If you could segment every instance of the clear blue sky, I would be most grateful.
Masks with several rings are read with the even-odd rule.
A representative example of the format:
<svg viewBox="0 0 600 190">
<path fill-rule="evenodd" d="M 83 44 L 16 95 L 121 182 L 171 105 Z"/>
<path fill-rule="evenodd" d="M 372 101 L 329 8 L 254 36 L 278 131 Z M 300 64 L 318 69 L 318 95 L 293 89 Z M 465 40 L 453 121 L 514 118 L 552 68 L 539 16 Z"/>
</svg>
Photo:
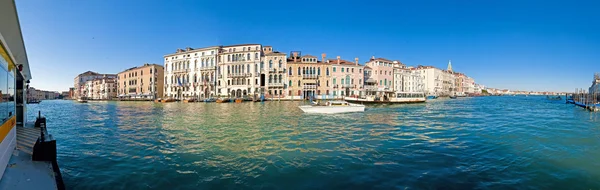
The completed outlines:
<svg viewBox="0 0 600 190">
<path fill-rule="evenodd" d="M 408 65 L 431 65 L 445 69 L 448 59 L 452 60 L 454 70 L 471 76 L 479 83 L 492 87 L 520 90 L 553 91 L 572 91 L 576 88 L 590 87 L 593 73 L 600 70 L 600 1 L 466 1 L 272 1 L 203 1 L 89 0 L 75 1 L 19 0 L 17 4 L 33 77 L 32 86 L 48 90 L 66 90 L 73 85 L 73 79 L 77 74 L 89 70 L 105 73 L 115 73 L 147 62 L 163 64 L 162 56 L 174 52 L 176 48 L 255 43 L 273 46 L 276 50 L 288 53 L 294 50 L 318 56 L 325 51 L 330 59 L 338 55 L 347 60 L 359 57 L 361 64 L 372 55 L 400 61 Z"/>
</svg>

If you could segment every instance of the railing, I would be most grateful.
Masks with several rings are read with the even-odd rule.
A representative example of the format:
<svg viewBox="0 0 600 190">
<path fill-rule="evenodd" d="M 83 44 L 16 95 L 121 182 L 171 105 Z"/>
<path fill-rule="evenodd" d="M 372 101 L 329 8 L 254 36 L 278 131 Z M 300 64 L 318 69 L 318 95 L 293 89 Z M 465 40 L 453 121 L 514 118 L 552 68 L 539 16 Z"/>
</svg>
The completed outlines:
<svg viewBox="0 0 600 190">
<path fill-rule="evenodd" d="M 355 86 L 352 84 L 343 84 L 342 87 L 345 88 L 352 88 Z"/>
<path fill-rule="evenodd" d="M 181 69 L 177 70 L 174 70 L 173 73 L 185 73 L 190 72 L 190 69 Z"/>
<path fill-rule="evenodd" d="M 318 77 L 318 75 L 314 74 L 306 74 L 302 75 L 302 78 L 305 79 L 317 79 Z"/>
<path fill-rule="evenodd" d="M 316 89 L 317 87 L 317 85 L 303 85 L 303 89 Z"/>
<path fill-rule="evenodd" d="M 216 68 L 216 66 L 213 66 L 209 67 L 201 67 L 200 69 L 201 71 L 206 70 L 215 70 Z"/>
<path fill-rule="evenodd" d="M 228 76 L 229 78 L 234 77 L 250 77 L 253 75 L 250 73 L 229 73 Z"/>
<path fill-rule="evenodd" d="M 268 86 L 273 87 L 282 87 L 285 85 L 282 83 L 268 83 Z"/>
</svg>

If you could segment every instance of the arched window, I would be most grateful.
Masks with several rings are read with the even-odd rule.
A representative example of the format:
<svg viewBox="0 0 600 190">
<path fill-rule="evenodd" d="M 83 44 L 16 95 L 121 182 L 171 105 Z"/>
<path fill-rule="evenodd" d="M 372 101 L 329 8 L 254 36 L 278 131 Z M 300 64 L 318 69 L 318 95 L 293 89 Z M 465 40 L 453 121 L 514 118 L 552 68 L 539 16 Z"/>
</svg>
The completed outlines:
<svg viewBox="0 0 600 190">
<path fill-rule="evenodd" d="M 247 60 L 251 60 L 251 58 L 250 53 L 247 53 Z"/>
<path fill-rule="evenodd" d="M 273 68 L 273 64 L 272 66 L 273 62 L 272 60 L 269 60 L 269 68 Z"/>
<path fill-rule="evenodd" d="M 263 69 L 264 67 L 264 62 L 262 60 L 260 63 L 260 69 Z"/>
<path fill-rule="evenodd" d="M 211 58 L 210 66 L 212 66 L 210 67 L 214 66 L 214 58 Z"/>
<path fill-rule="evenodd" d="M 282 83 L 282 75 L 279 75 L 279 83 Z"/>
<path fill-rule="evenodd" d="M 298 84 L 299 87 L 301 84 L 300 80 L 299 79 L 297 84 Z M 299 94 L 300 94 L 300 93 L 299 92 Z"/>
<path fill-rule="evenodd" d="M 247 64 L 247 69 L 246 70 L 249 74 L 251 72 L 250 65 L 251 64 Z"/>
<path fill-rule="evenodd" d="M 273 77 L 273 75 L 269 75 L 269 83 L 272 83 Z"/>
<path fill-rule="evenodd" d="M 350 77 L 348 74 L 346 77 L 346 84 L 350 84 Z"/>
<path fill-rule="evenodd" d="M 227 74 L 230 74 L 231 67 L 229 66 L 227 66 Z"/>
<path fill-rule="evenodd" d="M 300 66 L 298 69 L 298 75 L 301 75 L 301 72 L 302 68 Z"/>
<path fill-rule="evenodd" d="M 320 76 L 320 68 L 317 68 L 317 76 Z"/>
<path fill-rule="evenodd" d="M 284 67 L 282 65 L 282 60 L 279 60 L 279 68 L 280 68 Z"/>
<path fill-rule="evenodd" d="M 255 53 L 255 59 L 258 59 L 258 53 Z"/>
<path fill-rule="evenodd" d="M 329 76 L 329 70 L 330 69 L 326 68 L 326 76 Z"/>
<path fill-rule="evenodd" d="M 292 67 L 289 67 L 289 75 L 292 75 L 293 74 Z M 291 85 L 290 84 L 290 86 L 291 86 Z"/>
<path fill-rule="evenodd" d="M 231 60 L 231 55 L 228 55 L 227 57 L 227 61 L 230 62 Z"/>
<path fill-rule="evenodd" d="M 195 73 L 194 75 L 194 83 L 198 82 L 197 79 L 197 75 Z"/>
<path fill-rule="evenodd" d="M 255 72 L 258 72 L 258 64 L 255 64 Z"/>
<path fill-rule="evenodd" d="M 165 82 L 168 81 L 168 77 L 165 77 L 165 81 L 164 79 Z"/>
</svg>

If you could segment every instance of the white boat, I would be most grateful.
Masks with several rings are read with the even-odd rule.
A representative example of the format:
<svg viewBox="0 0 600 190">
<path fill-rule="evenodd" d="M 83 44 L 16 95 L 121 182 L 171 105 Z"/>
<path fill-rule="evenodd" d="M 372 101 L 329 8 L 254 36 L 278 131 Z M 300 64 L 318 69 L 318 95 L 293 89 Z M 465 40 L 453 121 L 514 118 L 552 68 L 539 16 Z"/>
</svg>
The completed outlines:
<svg viewBox="0 0 600 190">
<path fill-rule="evenodd" d="M 423 92 L 402 92 L 380 91 L 367 91 L 367 95 L 358 97 L 345 97 L 344 100 L 350 102 L 354 103 L 367 104 L 396 104 L 417 103 L 421 103 L 426 102 L 427 98 Z"/>
<path fill-rule="evenodd" d="M 87 98 L 83 97 L 81 97 L 77 99 L 77 102 L 82 103 L 87 103 L 87 101 L 88 103 Z"/>
<path fill-rule="evenodd" d="M 313 105 L 307 105 L 299 106 L 300 109 L 306 113 L 316 113 L 333 114 L 337 113 L 358 112 L 364 112 L 365 106 L 363 105 L 358 104 L 354 104 L 343 101 L 329 101 L 324 104 L 321 104 L 313 103 Z"/>
</svg>

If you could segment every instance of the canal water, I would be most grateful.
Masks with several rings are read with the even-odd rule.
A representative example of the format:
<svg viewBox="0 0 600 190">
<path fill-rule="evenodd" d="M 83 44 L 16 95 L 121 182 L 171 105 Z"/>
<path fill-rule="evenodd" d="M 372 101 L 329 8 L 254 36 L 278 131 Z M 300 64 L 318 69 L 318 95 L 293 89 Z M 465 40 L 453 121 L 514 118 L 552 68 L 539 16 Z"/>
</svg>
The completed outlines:
<svg viewBox="0 0 600 190">
<path fill-rule="evenodd" d="M 39 109 L 48 119 L 48 129 L 58 143 L 58 158 L 67 189 L 373 189 L 504 189 L 508 188 L 529 189 L 600 189 L 600 113 L 591 113 L 560 101 L 551 101 L 541 97 L 512 97 L 484 97 L 434 100 L 424 104 L 367 107 L 364 113 L 329 115 L 317 115 L 303 114 L 297 107 L 301 102 L 276 102 L 229 104 L 203 103 L 95 102 L 84 104 L 61 100 L 45 101 L 38 105 L 28 105 L 29 118 L 32 122 Z"/>
</svg>

